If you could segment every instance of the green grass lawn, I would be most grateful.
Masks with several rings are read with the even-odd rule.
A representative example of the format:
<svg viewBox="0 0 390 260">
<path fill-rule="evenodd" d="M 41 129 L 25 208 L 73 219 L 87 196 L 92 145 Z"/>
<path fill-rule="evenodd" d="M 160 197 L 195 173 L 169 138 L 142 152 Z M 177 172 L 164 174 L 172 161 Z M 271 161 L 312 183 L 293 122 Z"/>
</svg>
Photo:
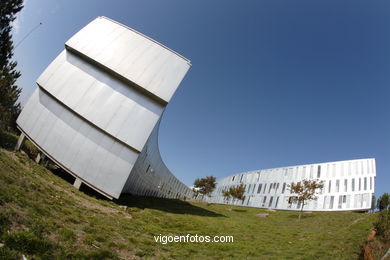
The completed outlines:
<svg viewBox="0 0 390 260">
<path fill-rule="evenodd" d="M 0 243 L 5 244 L 0 249 L 0 259 L 20 259 L 21 254 L 38 259 L 117 259 L 136 259 L 142 257 L 160 259 L 319 259 L 357 259 L 360 252 L 360 245 L 366 238 L 376 216 L 371 214 L 340 212 L 304 214 L 299 222 L 297 212 L 278 211 L 270 212 L 261 209 L 242 207 L 231 207 L 173 200 L 124 196 L 119 201 L 109 201 L 90 196 L 73 188 L 71 184 L 30 160 L 23 154 L 0 150 Z M 165 235 L 227 235 L 234 236 L 234 243 L 169 243 L 165 245 L 154 242 L 154 236 Z M 259 213 L 270 213 L 267 218 L 255 217 Z"/>
</svg>

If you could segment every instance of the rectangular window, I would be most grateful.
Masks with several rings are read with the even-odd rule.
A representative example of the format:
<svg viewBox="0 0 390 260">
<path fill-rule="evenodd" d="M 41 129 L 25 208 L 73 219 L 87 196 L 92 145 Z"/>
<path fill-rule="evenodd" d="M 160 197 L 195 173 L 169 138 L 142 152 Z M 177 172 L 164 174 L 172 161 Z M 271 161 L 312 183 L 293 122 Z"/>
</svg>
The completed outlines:
<svg viewBox="0 0 390 260">
<path fill-rule="evenodd" d="M 266 191 L 267 184 L 264 184 L 264 188 L 263 193 L 267 192 Z"/>
<path fill-rule="evenodd" d="M 277 197 L 275 204 L 275 208 L 277 208 L 279 199 L 279 197 Z"/>
<path fill-rule="evenodd" d="M 352 191 L 355 191 L 355 178 L 353 178 L 352 181 Z"/>
<path fill-rule="evenodd" d="M 260 193 L 262 188 L 262 184 L 259 184 L 258 188 L 257 193 Z"/>
<path fill-rule="evenodd" d="M 234 181 L 235 177 L 234 175 L 232 178 L 232 181 Z"/>
<path fill-rule="evenodd" d="M 328 197 L 329 196 L 324 196 L 323 209 L 326 209 L 327 202 L 328 200 L 327 201 Z"/>
<path fill-rule="evenodd" d="M 341 209 L 342 208 L 342 204 L 343 196 L 341 195 L 340 194 L 338 204 L 338 208 Z"/>
<path fill-rule="evenodd" d="M 336 180 L 336 192 L 339 192 L 340 180 Z"/>
<path fill-rule="evenodd" d="M 361 178 L 359 178 L 358 190 L 361 191 Z"/>
<path fill-rule="evenodd" d="M 273 199 L 272 195 L 270 198 L 268 207 L 271 207 Z"/>
<path fill-rule="evenodd" d="M 252 191 L 253 194 L 255 192 L 256 184 L 254 184 Z"/>
<path fill-rule="evenodd" d="M 320 178 L 321 176 L 321 165 L 318 165 L 317 172 L 317 178 Z"/>
<path fill-rule="evenodd" d="M 346 179 L 344 179 L 344 192 L 347 192 L 348 188 L 348 180 Z"/>
<path fill-rule="evenodd" d="M 372 190 L 372 177 L 370 177 L 370 190 Z"/>
<path fill-rule="evenodd" d="M 345 195 L 343 195 L 343 203 L 346 203 L 347 199 L 347 196 Z"/>
<path fill-rule="evenodd" d="M 313 179 L 313 164 L 310 168 L 310 179 Z"/>
<path fill-rule="evenodd" d="M 286 184 L 287 183 L 283 183 L 282 192 L 281 193 L 283 194 L 285 192 Z"/>
<path fill-rule="evenodd" d="M 364 177 L 364 190 L 367 190 L 367 177 Z"/>
<path fill-rule="evenodd" d="M 265 207 L 265 203 L 266 203 L 267 196 L 264 196 L 262 204 L 262 207 Z"/>
<path fill-rule="evenodd" d="M 334 200 L 334 196 L 331 196 L 330 198 L 329 209 L 332 209 L 333 207 Z"/>
<path fill-rule="evenodd" d="M 274 183 L 270 184 L 269 188 L 268 193 L 271 193 L 271 189 L 272 189 L 274 184 L 272 184 Z"/>
<path fill-rule="evenodd" d="M 332 192 L 331 191 L 331 180 L 329 180 L 328 193 Z"/>
</svg>

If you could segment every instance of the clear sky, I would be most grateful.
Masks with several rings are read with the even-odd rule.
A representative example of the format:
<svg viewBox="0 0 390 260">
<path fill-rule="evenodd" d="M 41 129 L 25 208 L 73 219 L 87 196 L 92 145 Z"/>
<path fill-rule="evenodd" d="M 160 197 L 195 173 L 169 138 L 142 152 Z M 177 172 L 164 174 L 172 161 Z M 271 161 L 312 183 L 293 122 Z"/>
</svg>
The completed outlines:
<svg viewBox="0 0 390 260">
<path fill-rule="evenodd" d="M 390 1 L 346 1 L 334 0 L 316 1 L 310 0 L 288 1 L 269 0 L 259 1 L 196 0 L 191 1 L 175 0 L 136 1 L 122 0 L 111 1 L 95 0 L 29 0 L 15 23 L 14 40 L 17 45 L 39 22 L 44 23 L 22 42 L 15 50 L 15 57 L 23 74 L 18 83 L 24 89 L 20 100 L 24 103 L 36 87 L 35 81 L 44 68 L 64 49 L 64 42 L 89 22 L 98 16 L 106 16 L 146 34 L 191 60 L 193 65 L 166 110 L 160 128 L 160 148 L 163 159 L 172 172 L 187 185 L 192 185 L 195 178 L 213 174 L 218 178 L 245 171 L 313 163 L 375 157 L 377 165 L 376 196 L 390 191 Z"/>
</svg>

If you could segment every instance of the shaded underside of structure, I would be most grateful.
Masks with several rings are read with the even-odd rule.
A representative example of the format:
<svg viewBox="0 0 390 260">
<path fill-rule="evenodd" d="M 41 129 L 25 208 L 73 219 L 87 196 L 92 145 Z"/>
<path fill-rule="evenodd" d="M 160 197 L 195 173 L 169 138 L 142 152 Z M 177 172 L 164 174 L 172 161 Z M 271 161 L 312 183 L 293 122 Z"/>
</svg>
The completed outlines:
<svg viewBox="0 0 390 260">
<path fill-rule="evenodd" d="M 22 133 L 29 139 L 49 158 L 81 182 L 91 187 L 109 198 L 118 198 L 122 192 L 168 198 L 187 198 L 192 196 L 192 191 L 172 174 L 161 160 L 158 147 L 158 127 L 162 113 L 191 65 L 187 59 L 159 43 L 140 33 L 105 17 L 99 17 L 82 29 L 66 42 L 65 49 L 46 69 L 37 80 L 38 86 L 26 104 L 17 120 L 17 124 Z"/>
<path fill-rule="evenodd" d="M 209 201 L 214 203 L 229 204 L 241 206 L 287 210 L 300 210 L 302 205 L 296 198 L 297 194 L 291 194 L 289 187 L 292 183 L 296 183 L 305 179 L 323 181 L 324 185 L 324 189 L 318 190 L 317 200 L 308 201 L 303 210 L 310 211 L 343 211 L 347 210 L 358 211 L 363 211 L 371 209 L 372 196 L 374 191 L 376 171 L 375 158 L 364 159 L 321 163 L 286 167 L 253 171 L 236 174 L 219 180 L 215 190 L 212 195 Z M 242 183 L 245 187 L 245 197 L 244 201 L 231 199 L 226 200 L 222 193 L 230 187 L 239 185 Z"/>
</svg>

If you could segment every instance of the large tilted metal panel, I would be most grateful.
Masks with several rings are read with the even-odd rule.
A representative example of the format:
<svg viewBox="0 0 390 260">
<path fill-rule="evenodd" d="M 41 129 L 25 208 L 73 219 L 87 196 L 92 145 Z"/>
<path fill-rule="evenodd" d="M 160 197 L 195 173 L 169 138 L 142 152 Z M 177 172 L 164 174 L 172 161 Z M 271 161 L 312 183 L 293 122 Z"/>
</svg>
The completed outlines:
<svg viewBox="0 0 390 260">
<path fill-rule="evenodd" d="M 108 196 L 118 198 L 134 165 L 148 138 L 158 121 L 166 105 L 190 66 L 189 61 L 160 44 L 129 28 L 103 17 L 99 17 L 86 26 L 66 43 L 66 49 L 50 64 L 37 81 L 39 87 L 34 93 L 26 105 L 17 121 L 19 128 L 47 155 L 65 169 L 87 184 Z"/>
<path fill-rule="evenodd" d="M 124 184 L 132 167 L 139 154 L 105 134 L 63 106 L 44 91 L 37 88 L 25 106 L 24 111 L 30 111 L 30 113 L 22 113 L 18 120 L 18 125 L 42 150 L 62 166 L 68 170 L 78 175 L 81 179 L 86 180 L 95 187 L 113 196 L 121 193 Z"/>
<path fill-rule="evenodd" d="M 140 152 L 145 144 L 154 126 L 160 117 L 163 110 L 164 106 L 149 97 L 130 87 L 116 78 L 104 72 L 100 69 L 81 59 L 77 56 L 67 51 L 63 51 L 56 59 L 52 67 L 51 64 L 37 80 L 38 85 L 54 96 L 72 110 L 112 136 L 124 142 L 136 150 Z"/>
<path fill-rule="evenodd" d="M 169 101 L 187 72 L 189 68 L 188 60 L 169 49 L 157 43 L 146 36 L 127 27 L 122 26 L 104 17 L 100 17 L 85 27 L 65 43 L 67 47 L 72 49 L 103 65 L 112 71 L 130 80 L 156 96 L 169 103 Z"/>
</svg>

